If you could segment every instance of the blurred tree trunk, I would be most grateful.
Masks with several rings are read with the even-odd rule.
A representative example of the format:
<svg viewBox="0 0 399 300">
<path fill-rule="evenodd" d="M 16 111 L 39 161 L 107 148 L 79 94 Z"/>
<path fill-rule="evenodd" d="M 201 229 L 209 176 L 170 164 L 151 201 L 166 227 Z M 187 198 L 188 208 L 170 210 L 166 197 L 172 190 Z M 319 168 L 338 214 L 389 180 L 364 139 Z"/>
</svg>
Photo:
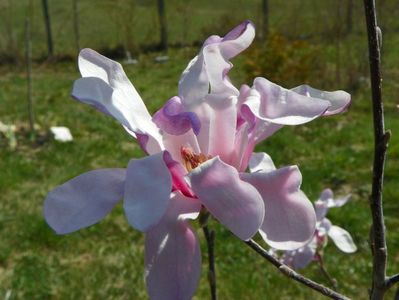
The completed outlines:
<svg viewBox="0 0 399 300">
<path fill-rule="evenodd" d="M 35 135 L 34 120 L 33 101 L 32 92 L 32 79 L 31 72 L 32 74 L 31 67 L 32 62 L 31 43 L 31 32 L 29 11 L 32 5 L 29 5 L 28 12 L 25 21 L 25 57 L 26 65 L 27 87 L 27 106 L 29 118 L 30 136 L 31 139 L 34 139 Z"/>
<path fill-rule="evenodd" d="M 77 51 L 78 54 L 80 50 L 80 39 L 79 24 L 78 5 L 78 0 L 72 0 L 73 16 L 73 25 L 75 40 L 75 44 Z"/>
<path fill-rule="evenodd" d="M 165 4 L 164 0 L 157 0 L 158 11 L 160 26 L 160 46 L 162 50 L 167 51 L 168 46 L 168 42 L 167 23 L 165 11 Z"/>
<path fill-rule="evenodd" d="M 346 23 L 346 34 L 350 34 L 352 32 L 353 26 L 353 7 L 354 5 L 353 0 L 347 0 Z"/>
<path fill-rule="evenodd" d="M 13 15 L 14 17 L 12 6 L 12 1 L 8 0 L 1 9 L 1 14 L 0 18 L 1 22 L 1 26 L 4 26 L 6 33 L 6 53 L 10 60 L 14 63 L 18 63 L 19 53 L 19 49 L 18 49 L 14 34 L 13 27 Z"/>
<path fill-rule="evenodd" d="M 269 30 L 269 1 L 267 0 L 262 0 L 262 22 L 261 39 L 264 41 L 266 41 L 268 36 Z"/>
<path fill-rule="evenodd" d="M 341 41 L 342 21 L 342 0 L 337 0 L 336 3 L 335 33 L 336 33 L 336 84 L 340 86 L 341 78 Z"/>
<path fill-rule="evenodd" d="M 52 58 L 54 53 L 53 49 L 53 42 L 51 28 L 51 24 L 48 6 L 48 1 L 46 0 L 42 0 L 42 6 L 44 19 L 47 37 L 47 38 L 48 58 Z"/>
</svg>

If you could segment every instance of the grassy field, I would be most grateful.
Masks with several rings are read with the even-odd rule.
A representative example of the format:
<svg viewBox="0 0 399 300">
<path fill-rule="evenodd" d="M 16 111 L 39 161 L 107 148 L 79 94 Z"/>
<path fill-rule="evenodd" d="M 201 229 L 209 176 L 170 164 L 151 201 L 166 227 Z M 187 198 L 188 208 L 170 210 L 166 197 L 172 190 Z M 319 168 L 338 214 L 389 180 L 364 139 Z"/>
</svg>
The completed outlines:
<svg viewBox="0 0 399 300">
<path fill-rule="evenodd" d="M 131 158 L 144 155 L 138 146 L 116 122 L 89 107 L 71 100 L 69 94 L 73 82 L 79 75 L 74 62 L 53 64 L 35 64 L 33 70 L 33 84 L 36 120 L 41 132 L 46 132 L 50 126 L 63 125 L 70 128 L 75 139 L 73 143 L 62 144 L 42 136 L 38 142 L 31 143 L 24 132 L 17 134 L 18 144 L 17 149 L 10 149 L 3 137 L 0 144 L 0 298 L 19 299 L 146 299 L 143 275 L 143 235 L 128 226 L 120 205 L 101 223 L 67 236 L 57 236 L 49 229 L 42 216 L 43 201 L 48 191 L 57 185 L 83 172 L 97 168 L 125 167 Z M 320 119 L 307 125 L 284 128 L 256 149 L 271 154 L 277 166 L 299 164 L 304 180 L 302 189 L 314 201 L 324 187 L 331 187 L 337 196 L 352 193 L 352 201 L 343 208 L 330 211 L 329 218 L 336 224 L 348 230 L 352 235 L 359 249 L 356 254 L 344 255 L 330 242 L 325 251 L 326 268 L 338 280 L 339 291 L 355 299 L 366 299 L 370 281 L 371 259 L 368 242 L 370 224 L 369 201 L 373 142 L 369 84 L 363 79 L 352 93 L 353 103 L 348 112 L 343 115 Z M 216 252 L 219 299 L 323 299 L 318 294 L 286 279 L 219 224 L 212 222 L 210 226 L 216 230 Z M 383 10 L 381 22 L 388 29 L 384 35 L 383 52 L 384 94 L 387 126 L 393 133 L 389 149 L 386 170 L 384 199 L 389 253 L 389 273 L 398 272 L 399 260 L 398 204 L 399 144 L 398 78 L 399 74 L 399 36 L 396 32 L 397 20 Z M 180 74 L 189 60 L 198 50 L 194 47 L 169 50 L 170 60 L 163 64 L 154 63 L 154 57 L 160 53 L 141 54 L 138 65 L 125 65 L 125 70 L 151 111 L 155 112 L 166 100 L 177 94 L 177 84 Z M 25 75 L 23 66 L 1 65 L 0 70 L 0 122 L 16 124 L 20 128 L 26 128 L 27 124 Z M 277 32 L 287 33 L 295 15 L 295 34 L 317 31 L 317 18 L 309 18 L 312 14 L 321 19 L 325 10 L 308 11 L 309 1 L 304 1 L 303 15 L 294 13 L 301 7 L 298 0 L 287 10 L 275 0 L 271 23 Z M 227 14 L 224 1 L 212 10 L 210 5 L 201 7 L 194 1 L 190 1 L 194 13 L 188 35 L 191 41 L 205 39 L 205 26 L 214 26 L 214 33 L 224 34 L 226 30 L 218 28 L 216 20 Z M 357 7 L 354 33 L 342 41 L 342 51 L 352 48 L 360 53 L 356 58 L 366 65 L 367 51 L 361 9 Z M 116 27 L 105 28 L 106 23 L 84 31 L 83 44 L 99 50 L 106 41 L 116 45 L 119 41 L 114 35 Z M 251 57 L 245 54 L 234 61 L 232 76 L 237 85 L 245 82 L 244 66 Z M 246 6 L 239 0 L 234 9 L 244 8 L 230 19 L 257 18 L 255 0 Z M 336 55 L 336 44 L 316 38 L 311 41 L 323 49 L 323 59 L 333 62 Z M 315 74 L 308 81 L 320 83 L 326 89 L 345 88 L 345 82 L 339 84 L 332 79 L 336 74 L 326 74 L 324 79 Z M 195 299 L 209 299 L 206 268 L 208 263 L 204 254 L 201 281 Z M 328 284 L 314 263 L 302 272 L 315 280 Z M 54 27 L 58 29 L 68 16 L 62 6 L 51 0 L 60 16 Z M 65 37 L 58 39 L 57 50 L 64 49 L 67 54 L 73 53 L 73 47 Z M 182 27 L 174 23 L 171 27 L 174 42 L 183 36 Z M 108 34 L 89 40 L 89 33 L 100 29 Z M 97 7 L 92 16 L 94 20 L 104 13 L 104 7 Z M 349 74 L 351 65 L 343 61 L 341 74 Z M 144 41 L 147 35 L 136 28 L 134 34 Z M 208 23 L 197 21 L 207 14 L 212 16 Z M 156 18 L 144 5 L 138 5 L 139 9 Z M 39 22 L 40 8 L 36 7 L 36 27 Z M 40 56 L 44 50 L 38 46 L 34 55 Z M 205 254 L 204 238 L 199 230 L 203 249 Z M 85 28 L 90 28 L 91 23 L 85 18 Z M 88 1 L 82 1 L 82 7 L 88 6 Z"/>
</svg>

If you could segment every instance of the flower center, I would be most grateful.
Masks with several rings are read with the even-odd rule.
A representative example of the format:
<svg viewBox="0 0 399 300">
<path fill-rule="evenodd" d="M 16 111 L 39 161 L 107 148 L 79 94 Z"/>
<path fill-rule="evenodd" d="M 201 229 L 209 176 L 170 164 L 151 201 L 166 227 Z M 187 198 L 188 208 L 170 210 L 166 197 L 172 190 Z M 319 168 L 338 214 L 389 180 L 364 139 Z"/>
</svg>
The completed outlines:
<svg viewBox="0 0 399 300">
<path fill-rule="evenodd" d="M 187 147 L 181 147 L 181 151 L 180 149 L 182 159 L 185 167 L 188 172 L 192 171 L 195 168 L 206 161 L 212 158 L 211 154 L 207 156 L 205 154 L 201 153 L 198 154 L 194 153 L 192 149 Z"/>
</svg>

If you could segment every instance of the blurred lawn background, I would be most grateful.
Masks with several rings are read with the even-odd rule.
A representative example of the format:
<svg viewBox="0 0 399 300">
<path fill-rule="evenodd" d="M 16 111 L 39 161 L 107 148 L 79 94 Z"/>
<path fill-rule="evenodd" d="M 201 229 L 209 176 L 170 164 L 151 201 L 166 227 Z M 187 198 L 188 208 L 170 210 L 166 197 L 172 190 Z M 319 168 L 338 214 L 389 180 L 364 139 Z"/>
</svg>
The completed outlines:
<svg viewBox="0 0 399 300">
<path fill-rule="evenodd" d="M 70 91 L 74 80 L 80 78 L 76 66 L 77 53 L 73 33 L 72 1 L 48 0 L 56 55 L 52 62 L 46 61 L 46 38 L 40 1 L 32 1 L 29 11 L 25 1 L 0 0 L 0 122 L 17 126 L 17 145 L 13 149 L 4 135 L 0 136 L 0 298 L 15 299 L 146 299 L 143 270 L 143 235 L 128 226 L 120 205 L 99 224 L 67 236 L 57 236 L 49 229 L 42 216 L 43 200 L 50 189 L 81 173 L 97 168 L 125 167 L 131 158 L 144 155 L 138 146 L 114 120 L 70 99 Z M 366 299 L 370 282 L 371 260 L 368 242 L 370 219 L 368 200 L 370 190 L 373 141 L 368 70 L 368 53 L 362 2 L 347 0 L 299 0 L 283 1 L 269 0 L 270 31 L 267 42 L 256 41 L 251 48 L 235 59 L 231 76 L 236 86 L 245 83 L 250 84 L 255 76 L 261 75 L 286 87 L 291 87 L 304 83 L 327 90 L 344 89 L 352 94 L 353 103 L 347 113 L 314 121 L 307 125 L 283 128 L 256 149 L 270 154 L 278 167 L 298 163 L 303 175 L 303 189 L 313 202 L 325 187 L 331 187 L 338 197 L 352 192 L 352 201 L 344 207 L 330 211 L 329 219 L 351 233 L 359 249 L 356 254 L 343 255 L 331 242 L 325 250 L 325 263 L 328 270 L 338 281 L 339 291 L 355 299 Z M 166 7 L 170 48 L 167 53 L 155 51 L 160 37 L 156 1 L 134 0 L 100 1 L 78 0 L 80 47 L 90 47 L 123 62 L 126 49 L 138 60 L 138 64 L 123 65 L 125 70 L 152 113 L 177 92 L 177 82 L 186 65 L 199 49 L 199 43 L 212 33 L 222 35 L 245 19 L 250 19 L 260 28 L 262 21 L 261 0 L 213 1 L 167 1 Z M 319 295 L 285 278 L 217 223 L 213 221 L 210 226 L 216 230 L 216 252 L 219 299 L 323 299 Z M 383 90 L 387 127 L 393 130 L 386 168 L 384 199 L 389 253 L 389 273 L 399 272 L 399 201 L 399 138 L 396 133 L 399 128 L 399 54 L 399 7 L 396 0 L 378 1 L 379 20 L 383 34 Z M 31 15 L 33 58 L 33 87 L 34 109 L 39 135 L 34 143 L 27 136 L 28 121 L 24 51 L 24 23 L 27 12 Z M 69 126 L 75 142 L 62 144 L 47 137 L 49 126 Z M 195 299 L 209 299 L 206 254 L 204 250 L 202 276 Z M 329 285 L 315 263 L 302 272 L 311 278 Z M 155 57 L 167 54 L 170 59 L 164 63 L 155 62 Z M 199 230 L 203 249 L 206 245 Z"/>
</svg>

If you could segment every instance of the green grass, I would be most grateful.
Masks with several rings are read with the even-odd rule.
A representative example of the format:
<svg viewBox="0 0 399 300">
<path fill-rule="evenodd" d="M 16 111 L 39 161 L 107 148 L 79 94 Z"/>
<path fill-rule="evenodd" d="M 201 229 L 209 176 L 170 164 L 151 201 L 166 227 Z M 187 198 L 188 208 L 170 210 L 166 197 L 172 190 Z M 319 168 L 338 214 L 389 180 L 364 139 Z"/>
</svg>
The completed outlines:
<svg viewBox="0 0 399 300">
<path fill-rule="evenodd" d="M 43 200 L 50 189 L 79 174 L 96 168 L 125 167 L 131 158 L 144 155 L 138 146 L 117 122 L 84 105 L 70 99 L 69 95 L 73 81 L 79 77 L 74 63 L 60 63 L 55 65 L 33 65 L 33 82 L 36 122 L 44 133 L 52 125 L 63 125 L 70 128 L 75 139 L 73 143 L 63 144 L 44 138 L 41 143 L 32 143 L 22 135 L 18 135 L 18 147 L 14 150 L 7 148 L 4 139 L 0 141 L 0 298 L 11 292 L 11 299 L 146 299 L 143 270 L 143 235 L 128 226 L 120 205 L 99 224 L 67 236 L 56 236 L 48 227 L 42 217 Z M 331 187 L 337 196 L 353 193 L 352 201 L 343 208 L 330 210 L 330 220 L 351 232 L 359 251 L 351 255 L 342 254 L 331 242 L 326 248 L 325 264 L 332 276 L 337 278 L 340 291 L 355 299 L 366 299 L 370 282 L 371 258 L 368 242 L 368 234 L 371 222 L 368 201 L 370 190 L 373 142 L 369 86 L 365 81 L 353 95 L 353 103 L 348 112 L 342 115 L 320 119 L 303 126 L 285 127 L 256 149 L 271 154 L 277 166 L 299 164 L 303 177 L 303 191 L 314 201 L 324 187 Z M 211 225 L 216 231 L 216 252 L 219 299 L 323 299 L 318 294 L 286 279 L 219 224 L 212 221 Z M 389 31 L 384 36 L 384 93 L 387 127 L 393 130 L 387 161 L 384 194 L 389 253 L 389 273 L 398 272 L 399 256 L 398 210 L 399 138 L 396 133 L 399 127 L 398 95 L 398 36 Z M 169 51 L 170 61 L 164 64 L 157 64 L 152 60 L 156 54 L 142 54 L 138 65 L 125 66 L 125 70 L 152 113 L 177 92 L 177 83 L 181 72 L 197 50 L 192 48 Z M 11 66 L 0 66 L 0 120 L 5 123 L 14 123 L 21 127 L 27 125 L 25 76 L 22 69 Z M 195 299 L 209 299 L 206 252 L 202 233 L 198 229 L 204 255 L 201 281 Z M 359 41 L 360 60 L 367 58 L 363 32 L 359 31 L 343 42 L 348 49 L 352 40 Z M 232 76 L 237 85 L 247 76 L 242 72 L 245 55 L 235 61 Z M 314 280 L 328 284 L 314 263 L 302 272 Z M 278 19 L 284 9 L 275 3 L 274 25 L 284 27 L 292 21 Z M 326 41 L 318 41 L 326 50 L 326 59 L 334 60 L 334 46 L 326 46 Z M 297 22 L 304 28 L 316 21 L 297 16 Z M 196 27 L 195 35 L 190 33 L 191 39 L 203 39 L 200 28 Z M 332 84 L 325 89 L 339 89 L 339 84 Z M 235 18 L 245 14 L 251 16 L 251 12 L 239 12 Z M 295 14 L 292 8 L 285 15 Z M 91 46 L 88 36 L 85 46 Z M 92 47 L 99 45 L 97 37 Z M 115 29 L 110 27 L 108 34 L 112 34 Z M 343 73 L 350 70 L 343 66 Z M 194 6 L 199 13 L 202 8 Z"/>
</svg>

